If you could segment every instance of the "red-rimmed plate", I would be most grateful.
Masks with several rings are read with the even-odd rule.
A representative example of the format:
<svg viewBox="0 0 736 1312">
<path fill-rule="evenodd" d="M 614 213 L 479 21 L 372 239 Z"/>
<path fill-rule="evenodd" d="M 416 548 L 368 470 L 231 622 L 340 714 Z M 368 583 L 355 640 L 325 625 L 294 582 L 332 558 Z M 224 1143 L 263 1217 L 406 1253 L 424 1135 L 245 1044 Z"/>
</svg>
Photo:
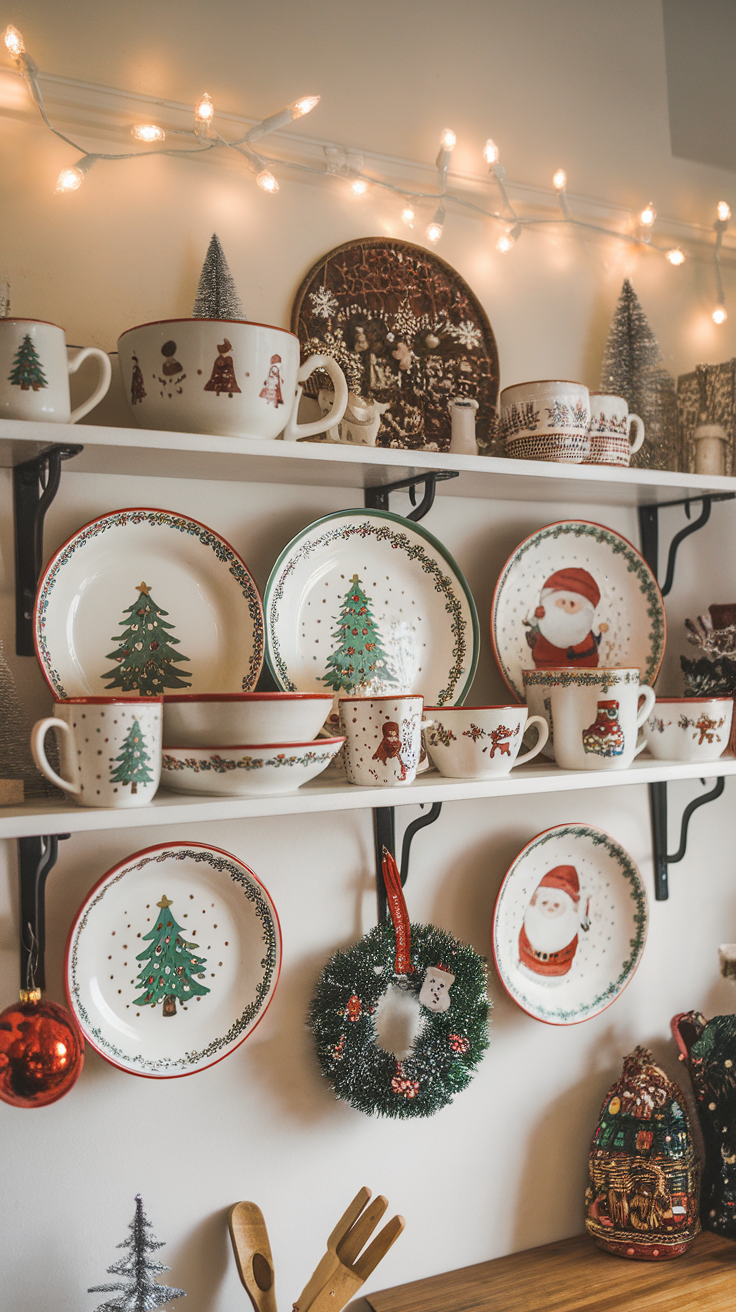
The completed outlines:
<svg viewBox="0 0 736 1312">
<path fill-rule="evenodd" d="M 224 1058 L 244 1041 L 260 1021 L 274 994 L 281 965 L 281 934 L 277 912 L 265 887 L 245 864 L 228 852 L 200 843 L 171 842 L 136 852 L 109 870 L 88 895 L 70 931 L 65 967 L 68 1002 L 86 1039 L 105 1059 L 129 1073 L 161 1079 L 193 1074 Z"/>
</svg>

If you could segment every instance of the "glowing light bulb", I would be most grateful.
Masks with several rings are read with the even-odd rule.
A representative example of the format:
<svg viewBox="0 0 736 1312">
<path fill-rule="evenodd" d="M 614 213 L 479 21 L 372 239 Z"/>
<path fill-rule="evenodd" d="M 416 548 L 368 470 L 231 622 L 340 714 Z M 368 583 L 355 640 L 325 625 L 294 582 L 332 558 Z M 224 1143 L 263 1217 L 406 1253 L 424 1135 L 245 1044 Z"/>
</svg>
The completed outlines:
<svg viewBox="0 0 736 1312">
<path fill-rule="evenodd" d="M 712 313 L 713 322 L 717 325 L 723 324 L 727 318 L 727 312 L 724 306 L 720 305 L 716 307 Z"/>
<path fill-rule="evenodd" d="M 554 189 L 559 192 L 564 190 L 567 182 L 566 172 L 561 168 L 554 173 L 552 181 Z"/>
<path fill-rule="evenodd" d="M 456 144 L 456 134 L 451 129 L 447 128 L 443 132 L 440 139 L 442 149 L 451 152 L 454 148 Z"/>
<path fill-rule="evenodd" d="M 402 211 L 401 217 L 404 224 L 409 228 L 413 228 L 415 217 L 415 210 L 408 204 Z"/>
<path fill-rule="evenodd" d="M 25 52 L 24 42 L 21 34 L 13 25 L 9 25 L 6 29 L 4 35 L 4 40 L 7 51 L 14 60 L 18 60 Z"/>
<path fill-rule="evenodd" d="M 685 256 L 683 252 L 680 248 L 674 248 L 666 251 L 666 257 L 672 266 L 679 266 L 683 264 L 685 260 Z"/>
<path fill-rule="evenodd" d="M 426 230 L 426 235 L 429 241 L 436 244 L 440 239 L 443 232 L 443 224 L 433 220 L 428 226 Z"/>
<path fill-rule="evenodd" d="M 131 127 L 131 135 L 137 140 L 149 143 L 159 141 L 165 141 L 165 130 L 153 124 L 140 124 Z"/>
<path fill-rule="evenodd" d="M 723 201 L 720 201 L 717 206 L 717 216 L 719 221 L 726 222 L 731 218 L 731 209 L 727 202 Z"/>
<path fill-rule="evenodd" d="M 58 193 L 63 193 L 75 190 L 80 186 L 84 179 L 85 175 L 84 171 L 75 166 L 64 168 L 59 175 L 55 191 Z"/>
<path fill-rule="evenodd" d="M 207 127 L 212 122 L 214 115 L 214 107 L 213 102 L 208 93 L 204 93 L 196 105 L 194 111 L 197 122 Z"/>
<path fill-rule="evenodd" d="M 502 253 L 507 253 L 514 247 L 514 239 L 511 234 L 507 232 L 500 236 L 496 244 L 496 249 Z"/>
<path fill-rule="evenodd" d="M 656 211 L 651 202 L 640 212 L 640 221 L 643 226 L 650 227 L 652 226 L 656 218 Z"/>
<path fill-rule="evenodd" d="M 499 149 L 495 142 L 489 138 L 486 142 L 483 151 L 483 157 L 488 165 L 492 165 L 498 162 L 500 155 Z"/>
<path fill-rule="evenodd" d="M 317 95 L 303 97 L 290 106 L 290 111 L 293 119 L 303 116 L 312 111 L 320 101 L 321 97 Z"/>
<path fill-rule="evenodd" d="M 259 186 L 266 192 L 270 194 L 275 194 L 279 189 L 279 183 L 272 173 L 268 169 L 264 169 L 257 174 L 256 181 Z"/>
<path fill-rule="evenodd" d="M 368 184 L 363 178 L 355 178 L 351 184 L 351 190 L 353 194 L 360 197 L 365 195 L 368 189 Z"/>
</svg>

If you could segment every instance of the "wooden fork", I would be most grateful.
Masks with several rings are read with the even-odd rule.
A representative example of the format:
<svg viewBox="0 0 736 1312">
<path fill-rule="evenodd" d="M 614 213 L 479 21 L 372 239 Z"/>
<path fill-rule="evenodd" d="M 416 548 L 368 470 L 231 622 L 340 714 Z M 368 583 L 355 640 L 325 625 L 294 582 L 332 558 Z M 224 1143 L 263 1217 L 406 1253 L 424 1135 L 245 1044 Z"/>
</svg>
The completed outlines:
<svg viewBox="0 0 736 1312">
<path fill-rule="evenodd" d="M 317 1294 L 336 1269 L 338 1264 L 337 1248 L 355 1223 L 372 1196 L 372 1191 L 364 1186 L 354 1198 L 327 1240 L 327 1250 L 306 1285 L 293 1307 L 293 1312 L 307 1312 Z"/>
<path fill-rule="evenodd" d="M 377 1266 L 403 1230 L 406 1222 L 402 1216 L 394 1217 L 383 1229 L 359 1258 L 361 1250 L 387 1209 L 388 1200 L 380 1195 L 364 1212 L 360 1202 L 370 1192 L 362 1189 L 328 1240 L 328 1252 L 322 1260 L 295 1307 L 298 1312 L 339 1312 L 354 1295 Z M 334 1250 L 334 1260 L 330 1245 L 338 1231 L 343 1233 Z M 317 1281 L 326 1270 L 328 1275 L 320 1287 Z"/>
</svg>

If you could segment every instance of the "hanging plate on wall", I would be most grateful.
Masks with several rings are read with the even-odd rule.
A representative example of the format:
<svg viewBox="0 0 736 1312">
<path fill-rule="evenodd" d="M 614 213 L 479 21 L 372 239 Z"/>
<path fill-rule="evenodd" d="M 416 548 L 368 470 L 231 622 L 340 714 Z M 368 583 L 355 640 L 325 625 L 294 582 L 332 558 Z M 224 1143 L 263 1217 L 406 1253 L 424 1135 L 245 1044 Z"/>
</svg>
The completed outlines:
<svg viewBox="0 0 736 1312">
<path fill-rule="evenodd" d="M 303 360 L 315 352 L 332 356 L 342 368 L 357 406 L 356 415 L 381 417 L 372 446 L 448 451 L 450 443 L 449 400 L 459 395 L 477 400 L 476 431 L 480 453 L 504 455 L 497 424 L 499 370 L 496 343 L 487 315 L 474 293 L 457 271 L 431 251 L 401 240 L 366 238 L 345 243 L 321 258 L 308 273 L 297 293 L 292 313 L 292 329 L 300 339 Z M 332 389 L 326 374 L 317 372 L 304 384 L 306 393 L 318 398 L 320 388 Z"/>
<path fill-rule="evenodd" d="M 435 705 L 461 704 L 469 689 L 478 660 L 479 639 L 476 609 L 468 585 L 453 558 L 436 538 L 421 526 L 388 511 L 354 509 L 331 514 L 306 527 L 284 550 L 273 568 L 264 594 L 267 663 L 280 688 L 287 691 L 333 691 L 337 697 L 361 689 L 361 694 L 422 693 L 427 703 Z"/>
<path fill-rule="evenodd" d="M 493 952 L 500 980 L 512 999 L 532 1017 L 551 1024 L 566 1025 L 587 1020 L 609 1007 L 629 983 L 639 963 L 646 939 L 648 911 L 645 889 L 638 868 L 623 847 L 601 829 L 570 822 L 550 829 L 536 836 L 517 856 L 502 882 L 493 913 Z"/>
<path fill-rule="evenodd" d="M 233 855 L 201 843 L 172 842 L 136 852 L 107 872 L 92 890 L 79 911 L 68 938 L 65 973 L 68 1002 L 87 1042 L 111 1063 L 133 1074 L 161 1078 L 189 1075 L 213 1065 L 238 1047 L 259 1023 L 275 991 L 281 965 L 281 935 L 278 917 L 270 896 L 253 872 Z"/>
<path fill-rule="evenodd" d="M 246 564 L 222 537 L 197 521 L 170 511 L 130 507 L 101 517 L 81 528 L 53 557 L 39 582 L 34 619 L 35 650 L 43 673 L 56 698 L 104 694 L 140 696 L 187 692 L 192 694 L 252 691 L 263 664 L 263 611 L 255 582 Z"/>
<path fill-rule="evenodd" d="M 601 525 L 572 519 L 548 525 L 525 539 L 509 557 L 496 584 L 491 611 L 491 635 L 496 659 L 505 682 L 520 700 L 524 700 L 523 669 L 556 667 L 638 667 L 642 683 L 654 684 L 664 655 L 666 631 L 664 603 L 656 579 L 641 555 L 624 537 Z"/>
</svg>

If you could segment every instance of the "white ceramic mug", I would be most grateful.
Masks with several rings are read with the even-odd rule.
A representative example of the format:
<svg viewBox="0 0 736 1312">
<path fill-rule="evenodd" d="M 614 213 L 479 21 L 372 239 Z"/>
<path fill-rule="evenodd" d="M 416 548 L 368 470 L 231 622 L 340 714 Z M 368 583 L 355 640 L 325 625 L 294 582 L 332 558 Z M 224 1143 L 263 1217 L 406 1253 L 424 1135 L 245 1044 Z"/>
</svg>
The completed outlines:
<svg viewBox="0 0 736 1312">
<path fill-rule="evenodd" d="M 77 803 L 84 806 L 125 808 L 143 805 L 151 801 L 158 788 L 161 774 L 163 697 L 123 698 L 93 696 L 65 699 L 55 703 L 53 716 L 40 720 L 34 725 L 31 736 L 31 747 L 36 766 L 52 783 L 72 795 Z M 48 730 L 58 731 L 60 739 L 61 776 L 54 771 L 46 758 L 45 739 Z"/>
<path fill-rule="evenodd" d="M 733 699 L 728 697 L 700 698 L 683 697 L 679 698 L 657 698 L 654 708 L 642 728 L 646 744 L 652 756 L 660 760 L 706 762 L 717 760 L 728 746 L 734 707 Z"/>
<path fill-rule="evenodd" d="M 92 409 L 108 392 L 112 376 L 111 363 L 106 353 L 98 348 L 83 348 L 71 361 L 68 356 L 65 331 L 57 326 L 40 320 L 0 319 L 0 418 L 65 423 L 75 423 Z M 72 412 L 70 402 L 69 376 L 90 356 L 99 361 L 100 379 L 91 396 Z"/>
<path fill-rule="evenodd" d="M 515 458 L 549 460 L 572 463 L 581 463 L 588 453 L 590 445 L 588 430 L 590 418 L 590 400 L 588 387 L 572 381 L 539 380 L 506 387 L 500 395 L 502 432 L 505 438 L 507 455 Z"/>
<path fill-rule="evenodd" d="M 414 694 L 371 697 L 338 698 L 340 729 L 345 738 L 344 753 L 347 781 L 352 784 L 390 786 L 414 782 L 421 754 L 421 730 L 431 726 L 432 722 L 423 720 L 423 696 Z"/>
<path fill-rule="evenodd" d="M 591 669 L 565 668 L 541 672 L 548 676 L 556 762 L 564 769 L 585 770 L 619 770 L 628 768 L 647 743 L 638 741 L 639 731 L 655 706 L 656 696 L 652 688 L 639 682 L 639 669 L 621 667 Z"/>
<path fill-rule="evenodd" d="M 473 707 L 429 707 L 426 712 L 435 722 L 425 735 L 427 751 L 433 763 L 444 776 L 455 778 L 477 779 L 508 774 L 514 766 L 530 761 L 540 753 L 548 738 L 548 724 L 542 716 L 528 717 L 527 706 L 517 705 Z M 531 749 L 519 756 L 519 752 L 526 729 L 533 725 L 537 727 L 537 741 Z"/>
<path fill-rule="evenodd" d="M 277 327 L 248 322 L 197 318 L 159 321 L 135 327 L 122 334 L 118 341 L 120 364 L 127 397 L 135 419 L 142 427 L 275 440 L 282 432 L 288 441 L 319 434 L 342 419 L 348 399 L 347 382 L 338 364 L 330 356 L 312 355 L 300 366 L 300 340 L 292 333 Z M 335 405 L 329 416 L 310 423 L 298 424 L 297 415 L 302 383 L 318 368 L 329 374 L 335 387 Z"/>
<path fill-rule="evenodd" d="M 638 415 L 629 412 L 628 404 L 624 397 L 599 393 L 590 393 L 591 416 L 589 428 L 590 450 L 583 463 L 628 466 L 631 456 L 641 448 L 645 437 L 645 425 Z M 636 432 L 632 442 L 632 428 Z"/>
<path fill-rule="evenodd" d="M 539 669 L 522 669 L 522 678 L 526 703 L 531 714 L 544 718 L 548 728 L 548 735 L 541 750 L 543 755 L 551 760 L 555 760 L 554 745 L 554 735 L 551 714 L 551 702 L 549 681 L 547 677 L 554 670 Z"/>
</svg>

